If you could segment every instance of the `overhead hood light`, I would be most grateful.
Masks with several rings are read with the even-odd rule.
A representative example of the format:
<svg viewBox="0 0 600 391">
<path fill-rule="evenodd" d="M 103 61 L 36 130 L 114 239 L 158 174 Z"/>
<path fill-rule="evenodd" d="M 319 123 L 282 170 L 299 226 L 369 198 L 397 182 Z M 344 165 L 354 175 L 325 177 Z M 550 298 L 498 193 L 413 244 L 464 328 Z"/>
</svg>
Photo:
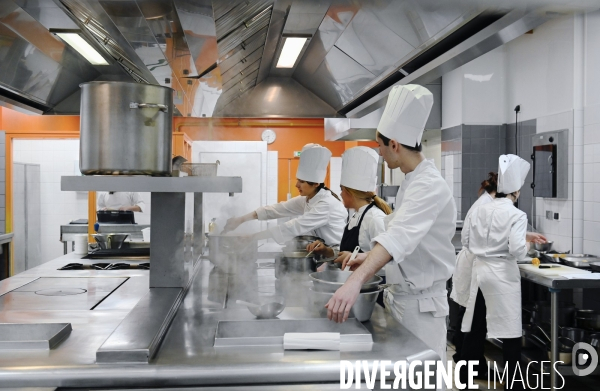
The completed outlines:
<svg viewBox="0 0 600 391">
<path fill-rule="evenodd" d="M 50 32 L 55 34 L 73 48 L 93 65 L 109 65 L 109 64 L 102 55 L 85 40 L 81 36 L 79 30 L 60 30 L 50 29 Z"/>
<path fill-rule="evenodd" d="M 308 38 L 304 37 L 286 37 L 279 59 L 276 66 L 278 68 L 293 68 Z"/>
</svg>

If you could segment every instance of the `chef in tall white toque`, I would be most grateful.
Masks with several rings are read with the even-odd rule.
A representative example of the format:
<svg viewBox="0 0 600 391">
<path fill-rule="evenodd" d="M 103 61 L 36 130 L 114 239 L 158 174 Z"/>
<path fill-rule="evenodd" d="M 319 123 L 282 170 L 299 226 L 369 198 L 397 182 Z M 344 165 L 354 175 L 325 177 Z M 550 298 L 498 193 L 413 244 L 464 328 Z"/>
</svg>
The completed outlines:
<svg viewBox="0 0 600 391">
<path fill-rule="evenodd" d="M 361 285 L 384 266 L 388 284 L 392 284 L 384 293 L 386 309 L 391 312 L 392 316 L 439 355 L 440 359 L 445 363 L 446 355 L 446 316 L 449 310 L 447 298 L 446 283 L 453 273 L 455 262 L 455 250 L 451 241 L 456 229 L 456 206 L 449 187 L 431 160 L 426 160 L 422 153 L 421 139 L 433 102 L 433 95 L 425 88 L 418 85 L 394 86 L 390 93 L 383 115 L 378 127 L 377 140 L 381 155 L 391 169 L 398 168 L 406 175 L 396 197 L 397 209 L 386 218 L 386 231 L 373 239 L 376 244 L 370 252 L 358 255 L 354 261 L 349 264 L 354 272 L 344 285 L 338 290 L 327 304 L 329 318 L 338 322 L 345 321 L 360 291 Z"/>
<path fill-rule="evenodd" d="M 461 330 L 466 333 L 461 351 L 461 360 L 482 360 L 487 329 L 487 337 L 503 339 L 503 355 L 508 367 L 508 378 L 512 380 L 521 355 L 522 322 L 521 315 L 521 293 L 520 274 L 517 262 L 523 260 L 528 250 L 526 238 L 527 214 L 514 206 L 531 165 L 517 155 L 501 155 L 499 161 L 497 193 L 494 200 L 473 210 L 464 224 L 461 243 L 476 257 L 473 262 L 470 292 Z M 505 383 L 505 389 L 523 389 L 523 383 L 517 382 L 513 385 Z M 484 359 L 476 369 L 481 373 L 487 373 L 487 364 Z M 461 379 L 466 379 L 466 372 L 461 372 Z M 521 376 L 516 374 L 516 380 L 520 380 Z"/>
<path fill-rule="evenodd" d="M 240 224 L 254 219 L 263 220 L 277 219 L 284 217 L 295 217 L 292 219 L 267 230 L 254 235 L 256 239 L 274 238 L 278 243 L 282 244 L 299 235 L 315 235 L 323 239 L 328 246 L 339 246 L 347 216 L 347 211 L 339 198 L 324 185 L 328 165 L 332 154 L 328 149 L 318 144 L 308 144 L 303 147 L 296 176 L 297 180 L 296 185 L 300 195 L 288 200 L 272 205 L 261 207 L 243 216 L 228 219 L 224 229 L 224 233 L 235 230 Z"/>
</svg>

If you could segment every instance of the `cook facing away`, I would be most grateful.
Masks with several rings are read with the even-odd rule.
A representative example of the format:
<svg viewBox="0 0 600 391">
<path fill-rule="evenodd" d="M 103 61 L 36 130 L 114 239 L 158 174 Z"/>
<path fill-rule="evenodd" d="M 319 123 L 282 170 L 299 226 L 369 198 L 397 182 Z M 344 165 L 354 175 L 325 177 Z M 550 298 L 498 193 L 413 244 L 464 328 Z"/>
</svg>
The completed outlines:
<svg viewBox="0 0 600 391">
<path fill-rule="evenodd" d="M 97 210 L 119 210 L 139 212 L 143 212 L 145 208 L 145 203 L 141 198 L 139 193 L 135 192 L 100 192 L 97 198 Z"/>
<path fill-rule="evenodd" d="M 323 239 L 327 245 L 339 245 L 347 216 L 347 212 L 342 203 L 324 184 L 331 153 L 328 149 L 317 144 L 307 144 L 302 150 L 296 176 L 297 180 L 296 185 L 300 195 L 289 200 L 280 203 L 259 208 L 243 216 L 228 219 L 224 229 L 224 233 L 236 229 L 240 224 L 254 219 L 267 220 L 285 217 L 294 217 L 291 220 L 267 230 L 254 235 L 255 239 L 273 238 L 280 244 L 284 243 L 299 235 L 315 235 Z"/>
<path fill-rule="evenodd" d="M 445 285 L 453 273 L 455 262 L 454 246 L 451 241 L 456 229 L 456 208 L 450 189 L 432 161 L 426 160 L 421 152 L 421 137 L 433 103 L 433 96 L 426 88 L 416 85 L 395 86 L 390 94 L 381 120 L 378 127 L 377 140 L 381 154 L 391 169 L 398 168 L 407 175 L 397 194 L 397 210 L 385 218 L 387 230 L 374 238 L 375 245 L 369 253 L 360 254 L 350 265 L 355 271 L 343 286 L 337 291 L 326 305 L 329 318 L 337 322 L 346 322 L 350 310 L 357 298 L 362 284 L 384 266 L 389 287 L 384 293 L 386 308 L 393 317 L 435 351 L 444 363 L 446 355 L 446 316 L 449 310 Z"/>
</svg>

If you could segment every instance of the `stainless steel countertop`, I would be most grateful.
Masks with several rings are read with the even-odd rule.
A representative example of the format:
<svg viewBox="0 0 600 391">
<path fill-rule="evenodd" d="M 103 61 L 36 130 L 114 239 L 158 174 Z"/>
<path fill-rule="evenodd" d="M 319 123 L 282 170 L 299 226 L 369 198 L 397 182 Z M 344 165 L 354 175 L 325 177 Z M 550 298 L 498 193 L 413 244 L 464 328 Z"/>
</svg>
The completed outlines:
<svg viewBox="0 0 600 391">
<path fill-rule="evenodd" d="M 546 276 L 530 272 L 521 268 L 520 269 L 521 278 L 549 288 L 558 289 L 592 288 L 600 288 L 600 280 L 584 279 L 571 279 L 561 276 Z M 582 270 L 582 274 L 587 271 Z"/>
<path fill-rule="evenodd" d="M 127 281 L 92 311 L 0 311 L 0 322 L 15 323 L 54 322 L 70 322 L 73 328 L 71 335 L 51 351 L 22 351 L 0 352 L 0 384 L 4 387 L 130 387 L 220 385 L 234 385 L 298 383 L 320 383 L 339 384 L 339 360 L 387 360 L 391 361 L 437 359 L 436 355 L 421 341 L 401 326 L 380 307 L 376 306 L 372 319 L 364 324 L 373 336 L 374 343 L 369 351 L 340 352 L 322 351 L 284 351 L 282 347 L 213 347 L 215 332 L 218 320 L 250 320 L 255 319 L 245 307 L 233 304 L 245 291 L 240 286 L 249 282 L 263 286 L 277 285 L 272 269 L 261 268 L 251 275 L 228 275 L 215 271 L 209 261 L 201 261 L 191 287 L 168 330 L 155 358 L 148 365 L 96 364 L 96 351 L 135 305 L 148 291 L 148 270 L 122 270 L 100 271 L 93 270 L 61 271 L 55 269 L 71 262 L 94 263 L 98 260 L 83 260 L 71 253 L 11 278 L 0 282 L 0 295 L 40 277 L 130 277 Z M 289 306 L 280 314 L 279 319 L 299 319 L 316 317 L 301 307 Z M 140 323 L 139 332 L 144 333 L 144 325 Z M 302 287 L 297 298 L 302 301 Z"/>
</svg>

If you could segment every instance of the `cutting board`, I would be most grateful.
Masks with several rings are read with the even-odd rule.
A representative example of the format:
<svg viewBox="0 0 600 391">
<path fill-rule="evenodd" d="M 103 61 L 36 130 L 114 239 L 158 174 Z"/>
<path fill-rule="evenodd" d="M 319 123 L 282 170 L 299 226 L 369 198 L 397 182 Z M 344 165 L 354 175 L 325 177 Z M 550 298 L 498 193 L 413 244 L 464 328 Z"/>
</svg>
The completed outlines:
<svg viewBox="0 0 600 391">
<path fill-rule="evenodd" d="M 581 274 L 590 273 L 586 271 L 581 269 L 561 265 L 560 266 L 547 269 L 541 269 L 537 266 L 528 264 L 522 264 L 518 266 L 522 270 L 533 273 L 545 276 L 559 276 L 567 274 Z"/>
</svg>

